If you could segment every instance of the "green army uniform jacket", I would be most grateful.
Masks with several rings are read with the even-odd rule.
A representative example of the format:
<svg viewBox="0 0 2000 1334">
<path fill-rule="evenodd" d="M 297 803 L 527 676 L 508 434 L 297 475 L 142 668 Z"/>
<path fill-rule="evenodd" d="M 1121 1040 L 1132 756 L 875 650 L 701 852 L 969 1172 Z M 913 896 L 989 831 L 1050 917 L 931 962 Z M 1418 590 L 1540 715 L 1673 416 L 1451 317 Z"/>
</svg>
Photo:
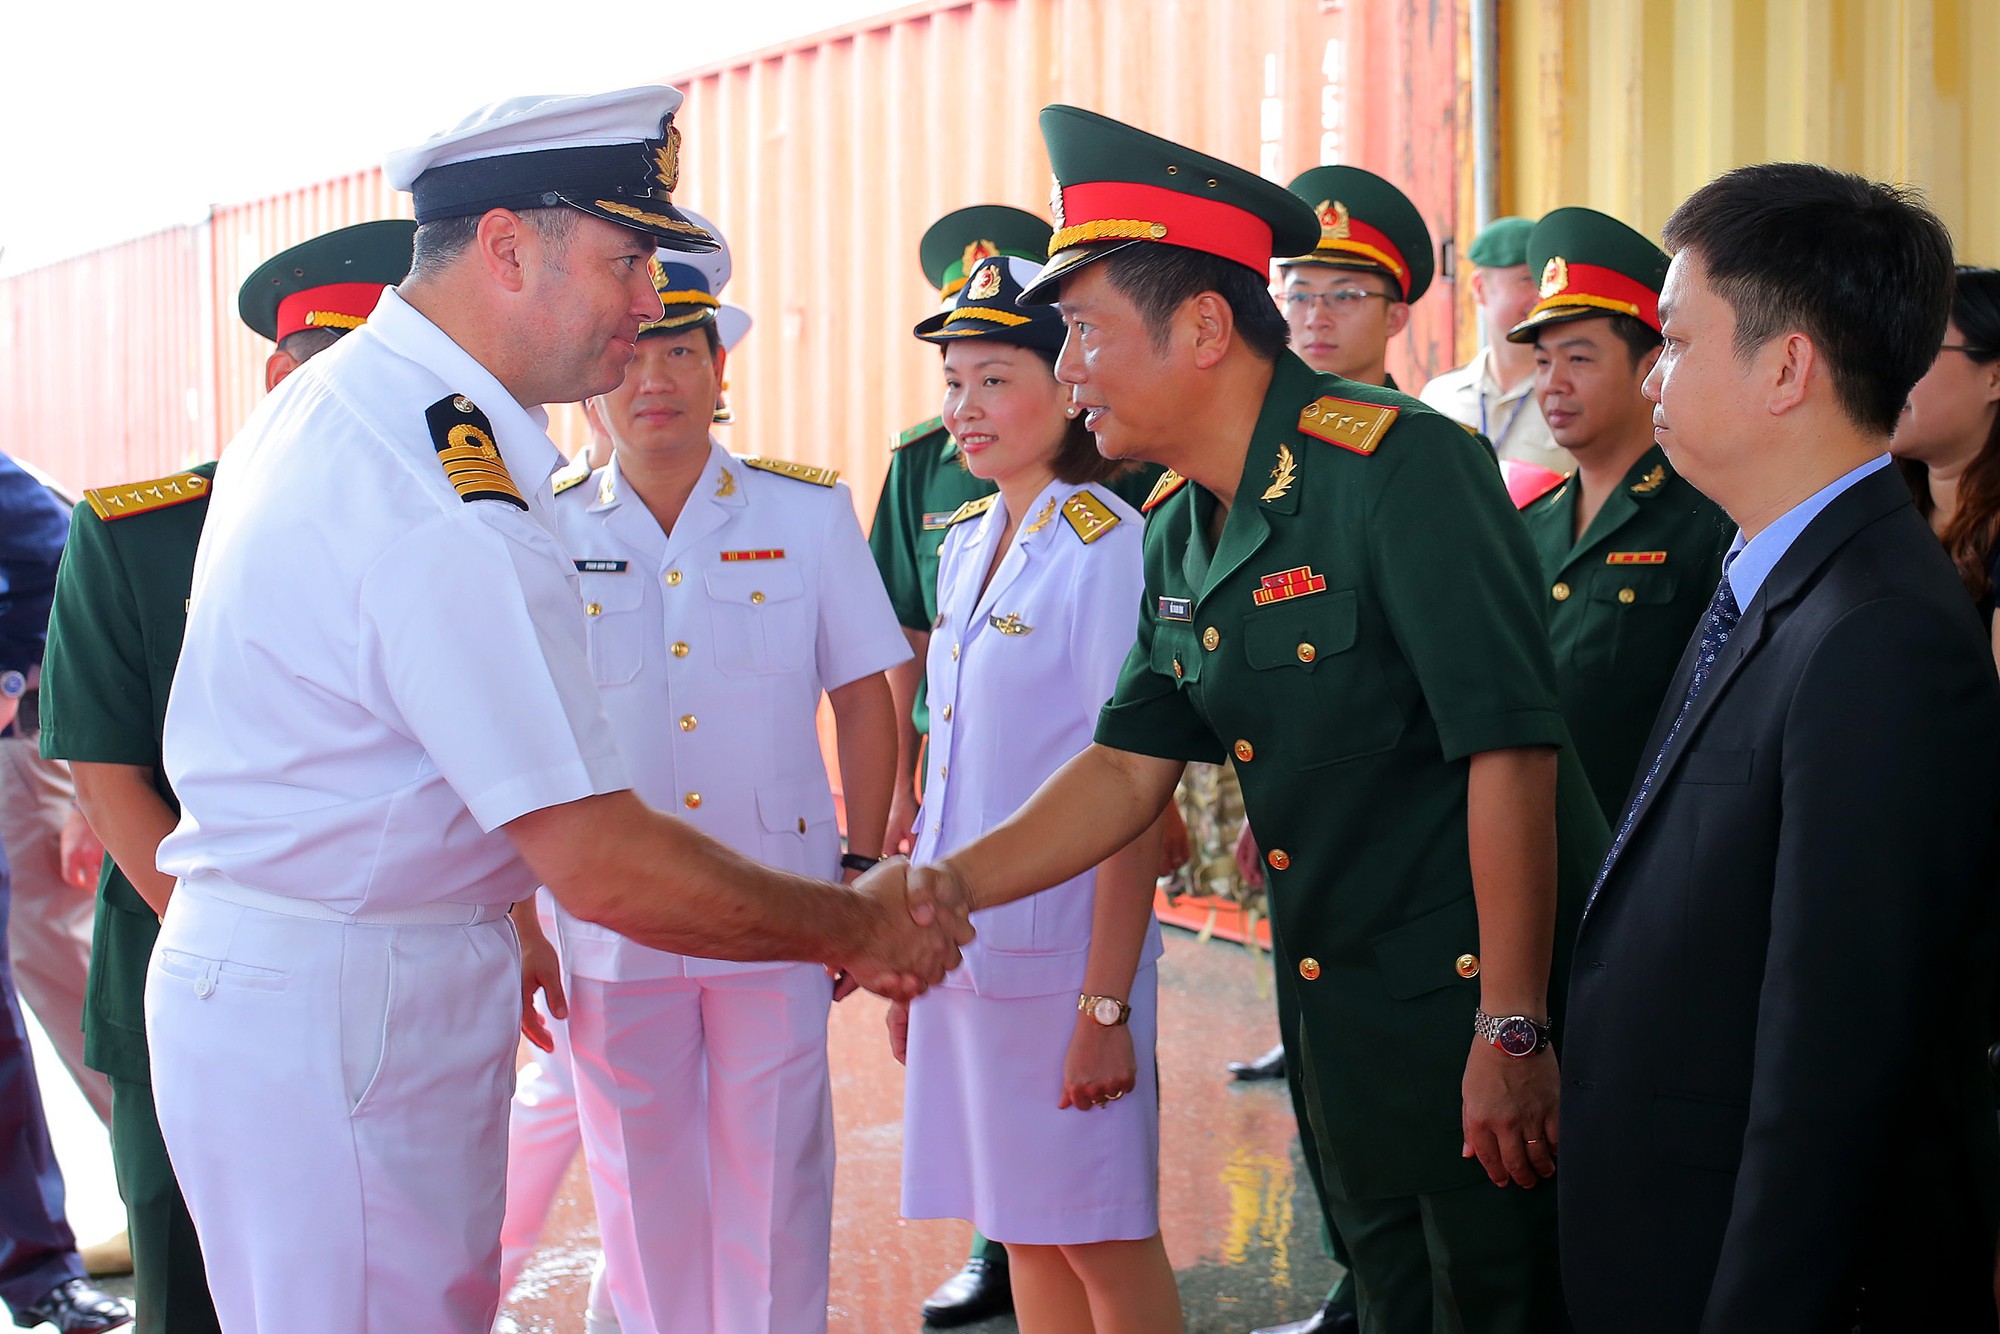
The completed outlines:
<svg viewBox="0 0 2000 1334">
<path fill-rule="evenodd" d="M 996 493 L 995 485 L 970 473 L 963 465 L 957 443 L 944 428 L 940 417 L 904 431 L 896 440 L 869 533 L 869 544 L 899 622 L 906 630 L 928 634 L 937 617 L 937 581 L 941 547 L 952 518 L 963 504 Z M 1136 508 L 1142 503 L 1164 470 L 1149 464 L 1105 485 Z M 927 696 L 921 689 L 912 712 L 918 733 L 928 734 Z"/>
<path fill-rule="evenodd" d="M 1714 593 L 1734 529 L 1720 508 L 1675 473 L 1657 444 L 1636 461 L 1579 538 L 1574 535 L 1581 487 L 1575 477 L 1525 506 L 1522 512 L 1538 555 L 1564 715 L 1592 789 L 1609 822 L 1618 820 L 1644 759 L 1645 746 L 1688 640 L 1695 633 Z"/>
<path fill-rule="evenodd" d="M 1566 742 L 1531 547 L 1489 452 L 1457 424 L 1399 393 L 1315 373 L 1291 353 L 1282 355 L 1253 433 L 1240 487 L 1214 551 L 1207 535 L 1215 497 L 1169 474 L 1147 524 L 1145 597 L 1135 644 L 1095 735 L 1106 746 L 1177 760 L 1235 759 L 1249 821 L 1265 855 L 1281 1014 L 1297 1014 L 1296 1032 L 1285 1032 L 1330 1193 L 1345 1200 L 1415 1195 L 1485 1182 L 1477 1162 L 1462 1159 L 1461 1088 L 1478 997 L 1479 932 L 1468 853 L 1467 778 L 1472 754 L 1516 747 L 1559 746 L 1559 908 L 1550 996 L 1558 1008 L 1578 912 L 1606 842 L 1605 826 Z"/>
<path fill-rule="evenodd" d="M 158 792 L 177 813 L 180 807 L 162 769 L 161 742 L 170 686 L 182 644 L 195 557 L 215 465 L 207 462 L 178 477 L 202 478 L 194 499 L 103 520 L 88 503 L 77 506 L 59 576 L 42 680 L 42 753 L 49 758 L 150 767 Z M 101 871 L 84 1018 L 86 1063 L 109 1076 L 137 1083 L 150 1083 L 143 1004 L 146 971 L 160 921 L 108 856 Z M 136 493 L 155 483 L 94 494 Z"/>
</svg>

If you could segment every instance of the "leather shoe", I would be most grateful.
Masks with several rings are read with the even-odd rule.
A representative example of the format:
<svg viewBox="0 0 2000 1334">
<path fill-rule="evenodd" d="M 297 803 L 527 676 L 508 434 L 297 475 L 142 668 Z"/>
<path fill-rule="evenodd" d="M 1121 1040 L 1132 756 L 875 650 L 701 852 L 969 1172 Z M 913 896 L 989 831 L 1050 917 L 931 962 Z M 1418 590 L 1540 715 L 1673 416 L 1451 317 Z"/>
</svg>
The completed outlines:
<svg viewBox="0 0 2000 1334">
<path fill-rule="evenodd" d="M 1253 1061 L 1232 1061 L 1227 1064 L 1228 1073 L 1238 1080 L 1249 1081 L 1285 1078 L 1286 1068 L 1284 1049 L 1280 1044 Z"/>
<path fill-rule="evenodd" d="M 29 1328 L 45 1323 L 53 1325 L 60 1334 L 96 1334 L 129 1326 L 134 1318 L 132 1311 L 125 1303 L 92 1286 L 87 1280 L 79 1278 L 61 1282 L 41 1300 L 16 1312 L 18 1322 Z"/>
<path fill-rule="evenodd" d="M 925 1324 L 938 1328 L 955 1327 L 1013 1311 L 1013 1304 L 1008 1264 L 1004 1258 L 968 1258 L 963 1269 L 939 1287 L 921 1307 Z"/>
<path fill-rule="evenodd" d="M 1337 1309 L 1332 1301 L 1324 1301 L 1312 1316 L 1302 1320 L 1254 1330 L 1251 1334 L 1359 1334 L 1358 1316 L 1352 1311 Z"/>
</svg>

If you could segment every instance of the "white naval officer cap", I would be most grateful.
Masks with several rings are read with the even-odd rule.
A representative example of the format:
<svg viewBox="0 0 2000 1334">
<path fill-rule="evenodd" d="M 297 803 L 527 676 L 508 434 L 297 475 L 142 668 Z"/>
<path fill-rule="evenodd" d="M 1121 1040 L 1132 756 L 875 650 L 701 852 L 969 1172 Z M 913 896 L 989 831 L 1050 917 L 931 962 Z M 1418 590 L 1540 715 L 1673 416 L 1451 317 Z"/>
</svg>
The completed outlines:
<svg viewBox="0 0 2000 1334">
<path fill-rule="evenodd" d="M 566 96 L 523 96 L 490 104 L 417 146 L 389 154 L 384 175 L 392 187 L 413 193 L 418 224 L 459 216 L 475 216 L 495 208 L 523 209 L 564 205 L 652 235 L 663 249 L 701 254 L 718 248 L 708 231 L 672 205 L 671 194 L 678 182 L 681 133 L 672 121 L 683 95 L 667 85 L 643 85 L 609 92 Z"/>
<path fill-rule="evenodd" d="M 754 321 L 748 311 L 731 303 L 723 302 L 717 313 L 717 333 L 725 351 L 733 351 L 752 328 Z"/>
</svg>

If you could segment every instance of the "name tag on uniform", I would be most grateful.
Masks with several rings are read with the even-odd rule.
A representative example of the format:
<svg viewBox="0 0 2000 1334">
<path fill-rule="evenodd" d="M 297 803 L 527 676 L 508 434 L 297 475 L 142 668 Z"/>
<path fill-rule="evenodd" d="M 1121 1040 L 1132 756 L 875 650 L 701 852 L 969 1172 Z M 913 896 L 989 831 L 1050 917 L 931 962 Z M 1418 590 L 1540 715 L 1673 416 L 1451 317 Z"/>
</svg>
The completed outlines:
<svg viewBox="0 0 2000 1334">
<path fill-rule="evenodd" d="M 1606 564 L 1614 566 L 1647 565 L 1661 565 L 1667 562 L 1668 553 L 1664 551 L 1636 551 L 1618 552 L 1607 553 Z"/>
<path fill-rule="evenodd" d="M 1261 587 L 1253 591 L 1253 600 L 1258 605 L 1267 605 L 1274 602 L 1325 591 L 1326 579 L 1314 573 L 1309 566 L 1302 566 L 1261 577 Z"/>
<path fill-rule="evenodd" d="M 921 525 L 923 530 L 940 530 L 948 527 L 957 510 L 937 512 L 925 512 L 922 516 Z"/>
<path fill-rule="evenodd" d="M 577 572 L 602 573 L 622 573 L 628 570 L 628 561 L 621 559 L 578 559 L 573 562 Z"/>
<path fill-rule="evenodd" d="M 1188 622 L 1192 621 L 1191 606 L 1191 599 L 1160 596 L 1157 601 L 1157 619 L 1169 621 Z"/>
<path fill-rule="evenodd" d="M 781 549 L 756 549 L 746 550 L 722 551 L 719 558 L 726 563 L 732 563 L 752 561 L 779 560 L 785 558 L 785 551 Z"/>
</svg>

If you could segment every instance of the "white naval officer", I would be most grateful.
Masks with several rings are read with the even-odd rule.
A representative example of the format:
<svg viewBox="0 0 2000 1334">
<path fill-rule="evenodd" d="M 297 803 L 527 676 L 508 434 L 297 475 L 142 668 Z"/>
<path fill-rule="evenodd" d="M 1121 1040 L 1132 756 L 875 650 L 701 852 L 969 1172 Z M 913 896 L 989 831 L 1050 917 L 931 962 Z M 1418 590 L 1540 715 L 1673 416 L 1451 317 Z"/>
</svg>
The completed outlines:
<svg viewBox="0 0 2000 1334">
<path fill-rule="evenodd" d="M 709 256 L 662 255 L 654 268 L 666 315 L 645 329 L 623 384 L 585 406 L 614 444 L 612 460 L 589 476 L 573 465 L 554 479 L 558 528 L 579 570 L 592 670 L 639 795 L 748 856 L 786 870 L 834 879 L 877 860 L 893 782 L 897 728 L 885 670 L 911 656 L 863 537 L 849 491 L 829 469 L 730 455 L 709 434 L 725 366 L 717 296 L 728 275 L 727 247 Z M 835 1149 L 825 1030 L 834 983 L 816 962 L 727 962 L 662 952 L 559 910 L 578 1103 L 614 1311 L 625 1334 L 695 1331 L 825 1331 Z M 824 694 L 833 714 L 851 849 L 844 856 L 815 717 Z"/>
<path fill-rule="evenodd" d="M 1104 863 L 1041 893 L 973 914 L 980 931 L 958 971 L 907 1007 L 903 1213 L 909 1217 L 962 1217 L 1007 1248 L 1015 1301 L 1026 1329 L 1177 1328 L 1178 1301 L 1158 1222 L 1158 1106 L 1154 1059 L 1159 928 L 1151 909 L 1161 834 L 1159 825 Z M 929 639 L 931 731 L 914 861 L 933 864 L 1005 819 L 1086 746 L 1136 636 L 1143 581 L 1141 517 L 1103 483 L 1120 466 L 1100 456 L 1082 421 L 1065 418 L 1066 389 L 1052 374 L 1065 325 L 1052 307 L 1015 304 L 1041 266 L 997 256 L 976 267 L 951 310 L 919 324 L 917 335 L 944 348 L 944 420 L 973 472 L 998 484 L 998 494 L 963 505 L 941 547 L 937 623 Z"/>
<path fill-rule="evenodd" d="M 706 250 L 714 241 L 673 209 L 679 93 L 655 85 L 608 94 L 500 102 L 388 164 L 390 182 L 415 193 L 416 265 L 403 288 L 385 294 L 373 320 L 284 382 L 226 452 L 197 560 L 187 632 L 165 725 L 165 766 L 184 807 L 158 863 L 179 880 L 150 969 L 146 1005 L 161 1129 L 206 1249 L 218 1315 L 227 1334 L 282 1328 L 297 1334 L 485 1334 L 497 1305 L 505 1114 L 522 1005 L 517 945 L 505 913 L 541 881 L 571 910 L 655 945 L 734 957 L 819 959 L 896 995 L 918 990 L 956 960 L 957 913 L 907 902 L 878 875 L 850 889 L 764 868 L 637 801 L 590 675 L 573 565 L 554 534 L 547 478 L 560 462 L 540 404 L 579 399 L 619 384 L 642 325 L 662 310 L 647 269 L 657 244 Z"/>
</svg>

